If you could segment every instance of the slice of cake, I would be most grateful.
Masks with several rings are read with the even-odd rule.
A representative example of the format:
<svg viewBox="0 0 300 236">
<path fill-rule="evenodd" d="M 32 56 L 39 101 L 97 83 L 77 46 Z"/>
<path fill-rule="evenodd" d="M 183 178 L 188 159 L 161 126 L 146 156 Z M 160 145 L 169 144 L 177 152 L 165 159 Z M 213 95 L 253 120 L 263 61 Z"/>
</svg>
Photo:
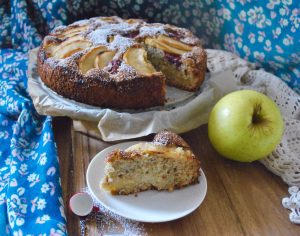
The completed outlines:
<svg viewBox="0 0 300 236">
<path fill-rule="evenodd" d="M 174 190 L 191 184 L 198 183 L 198 179 L 200 174 L 200 162 L 191 150 L 189 145 L 180 137 L 176 134 L 169 131 L 160 131 L 154 138 L 153 142 L 142 142 L 132 146 L 123 151 L 118 149 L 110 153 L 106 158 L 105 175 L 101 182 L 101 187 L 108 191 L 114 195 L 125 195 L 139 192 L 151 189 L 172 191 Z"/>
</svg>

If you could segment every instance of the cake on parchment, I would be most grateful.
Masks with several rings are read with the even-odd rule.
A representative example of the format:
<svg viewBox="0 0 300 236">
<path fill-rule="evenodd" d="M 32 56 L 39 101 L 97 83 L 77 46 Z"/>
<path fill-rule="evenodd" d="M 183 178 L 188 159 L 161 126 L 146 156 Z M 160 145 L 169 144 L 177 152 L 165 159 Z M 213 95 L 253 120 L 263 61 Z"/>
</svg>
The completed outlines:
<svg viewBox="0 0 300 236">
<path fill-rule="evenodd" d="M 44 38 L 38 53 L 38 71 L 43 82 L 50 88 L 62 96 L 84 103 L 103 107 L 135 109 L 163 105 L 165 101 L 165 89 L 166 83 L 184 90 L 193 91 L 197 90 L 203 81 L 206 68 L 206 54 L 200 43 L 199 39 L 188 30 L 170 25 L 155 23 L 150 24 L 138 19 L 129 19 L 125 20 L 113 15 L 112 17 L 97 17 L 76 22 L 68 26 L 59 27 Z"/>
</svg>

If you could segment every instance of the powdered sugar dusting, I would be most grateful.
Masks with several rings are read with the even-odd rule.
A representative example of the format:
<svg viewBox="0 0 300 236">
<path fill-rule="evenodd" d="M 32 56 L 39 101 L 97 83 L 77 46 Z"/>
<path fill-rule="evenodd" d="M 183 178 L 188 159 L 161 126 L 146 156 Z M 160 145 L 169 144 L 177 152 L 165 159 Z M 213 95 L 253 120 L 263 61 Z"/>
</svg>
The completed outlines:
<svg viewBox="0 0 300 236">
<path fill-rule="evenodd" d="M 92 32 L 87 35 L 87 38 L 91 40 L 94 44 L 95 45 L 104 43 L 104 40 L 103 40 L 105 37 L 105 44 L 107 43 L 106 41 L 108 36 L 112 35 L 123 34 L 130 32 L 137 29 L 138 24 L 119 23 L 117 24 L 108 24 L 100 25 L 96 30 Z"/>
<path fill-rule="evenodd" d="M 52 67 L 53 68 L 57 66 L 59 66 L 66 67 L 68 60 L 68 58 L 64 59 L 57 59 L 52 57 L 47 59 L 46 58 L 46 63 Z"/>
<path fill-rule="evenodd" d="M 191 36 L 192 37 L 185 37 L 179 40 L 182 42 L 190 45 L 200 45 L 201 43 L 199 39 L 195 37 Z"/>
<path fill-rule="evenodd" d="M 58 26 L 54 28 L 51 32 L 52 33 L 56 33 L 63 30 L 67 28 L 67 26 L 63 25 L 59 26 Z"/>
<path fill-rule="evenodd" d="M 112 212 L 101 205 L 99 201 L 92 196 L 89 191 L 87 187 L 84 191 L 88 193 L 93 199 L 94 203 L 94 207 L 95 206 L 99 208 L 99 212 L 95 212 L 88 217 L 91 217 L 96 218 L 97 230 L 100 235 L 111 234 L 117 234 L 115 233 L 121 234 L 125 236 L 147 236 L 143 223 L 127 219 Z"/>
<path fill-rule="evenodd" d="M 105 24 L 100 26 L 95 30 L 87 35 L 87 39 L 89 39 L 95 46 L 98 45 L 110 45 L 110 49 L 117 49 L 120 47 L 121 51 L 129 46 L 133 45 L 133 40 L 128 38 L 124 38 L 118 34 L 124 34 L 132 31 L 137 29 L 138 24 L 119 23 L 117 24 Z M 112 43 L 108 44 L 108 37 L 112 35 L 116 35 Z"/>
<path fill-rule="evenodd" d="M 136 70 L 131 66 L 127 64 L 124 62 L 123 61 L 119 68 L 119 70 L 128 74 L 136 74 Z"/>
<path fill-rule="evenodd" d="M 159 34 L 167 34 L 163 26 L 161 25 L 158 26 L 154 25 L 145 25 L 140 28 L 140 32 L 139 36 L 141 37 L 150 36 L 148 37 L 153 37 Z"/>
<path fill-rule="evenodd" d="M 98 45 L 108 45 L 107 39 L 110 34 L 111 36 L 111 31 L 107 29 L 105 30 L 104 30 L 100 28 L 100 29 L 93 31 L 87 35 L 87 39 L 89 39 L 95 46 Z"/>
<path fill-rule="evenodd" d="M 108 48 L 111 50 L 118 50 L 118 54 L 124 53 L 127 49 L 137 43 L 133 40 L 133 39 L 121 36 L 122 35 L 116 35 L 114 38 L 114 39 L 110 44 Z"/>
<path fill-rule="evenodd" d="M 121 34 L 123 33 L 127 33 L 136 29 L 137 29 L 138 25 L 137 23 L 133 24 L 129 24 L 124 22 L 125 23 L 109 24 L 102 25 L 98 28 L 103 30 L 106 29 L 110 30 L 113 33 L 111 34 L 117 33 Z"/>
</svg>

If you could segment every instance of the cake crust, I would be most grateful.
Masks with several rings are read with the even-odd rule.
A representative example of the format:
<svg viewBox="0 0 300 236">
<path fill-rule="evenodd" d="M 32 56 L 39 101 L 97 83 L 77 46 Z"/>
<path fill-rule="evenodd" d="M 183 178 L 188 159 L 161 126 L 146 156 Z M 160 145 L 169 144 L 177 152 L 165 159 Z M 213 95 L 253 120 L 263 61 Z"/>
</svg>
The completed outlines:
<svg viewBox="0 0 300 236">
<path fill-rule="evenodd" d="M 170 131 L 166 130 L 162 130 L 154 136 L 153 142 L 157 144 L 169 146 L 174 146 L 186 148 L 190 148 L 190 146 L 178 135 Z"/>
<path fill-rule="evenodd" d="M 73 99 L 77 101 L 91 105 L 107 107 L 122 108 L 135 109 L 149 107 L 156 105 L 158 106 L 164 104 L 165 89 L 165 77 L 159 72 L 154 75 L 148 76 L 138 76 L 129 80 L 130 79 L 123 79 L 115 80 L 111 78 L 107 72 L 99 70 L 95 70 L 88 75 L 83 75 L 78 71 L 76 62 L 78 61 L 78 58 L 68 62 L 64 65 L 57 65 L 53 67 L 46 62 L 45 53 L 41 48 L 38 53 L 38 71 L 43 82 L 50 88 L 59 94 L 67 98 Z"/>
</svg>

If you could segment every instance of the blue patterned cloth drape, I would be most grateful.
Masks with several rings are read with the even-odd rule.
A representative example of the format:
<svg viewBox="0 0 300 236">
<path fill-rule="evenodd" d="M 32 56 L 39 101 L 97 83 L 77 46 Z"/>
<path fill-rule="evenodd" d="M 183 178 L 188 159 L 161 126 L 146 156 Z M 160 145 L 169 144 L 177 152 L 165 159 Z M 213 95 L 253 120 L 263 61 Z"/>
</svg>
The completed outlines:
<svg viewBox="0 0 300 236">
<path fill-rule="evenodd" d="M 27 85 L 26 71 L 27 67 L 27 54 L 28 50 L 39 45 L 43 34 L 56 25 L 60 25 L 66 22 L 65 7 L 59 2 L 50 4 L 45 1 L 16 1 L 1 1 L 0 10 L 1 17 L 0 32 L 0 135 L 0 235 L 66 235 L 64 210 L 59 179 L 59 167 L 54 139 L 51 126 L 51 117 L 41 116 L 36 113 L 31 100 L 26 91 Z"/>
<path fill-rule="evenodd" d="M 120 0 L 113 1 L 107 0 L 98 1 L 94 0 L 12 0 L 8 1 L 0 0 L 0 142 L 0 235 L 66 235 L 59 177 L 59 168 L 56 150 L 51 125 L 51 118 L 43 116 L 37 114 L 27 93 L 27 51 L 39 45 L 43 37 L 56 26 L 70 23 L 77 19 L 87 18 L 99 15 L 118 15 L 126 18 L 130 17 L 145 18 L 152 22 L 165 22 L 189 28 L 197 34 L 203 41 L 205 47 L 224 49 L 233 52 L 273 73 L 282 79 L 296 91 L 300 93 L 299 79 L 300 75 L 300 33 L 299 26 L 300 2 L 296 0 L 243 0 L 239 1 L 227 0 Z"/>
</svg>

